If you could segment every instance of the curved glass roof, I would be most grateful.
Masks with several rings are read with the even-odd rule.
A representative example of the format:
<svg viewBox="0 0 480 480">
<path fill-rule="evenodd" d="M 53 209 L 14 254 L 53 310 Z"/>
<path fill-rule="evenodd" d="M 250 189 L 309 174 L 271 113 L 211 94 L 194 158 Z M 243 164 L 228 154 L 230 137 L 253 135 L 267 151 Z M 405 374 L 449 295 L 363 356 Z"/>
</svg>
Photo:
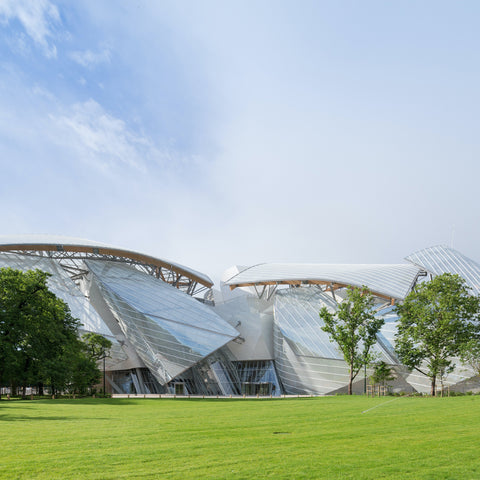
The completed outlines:
<svg viewBox="0 0 480 480">
<path fill-rule="evenodd" d="M 288 284 L 296 285 L 303 284 L 331 284 L 339 286 L 365 286 L 375 293 L 389 298 L 402 299 L 408 294 L 421 270 L 416 266 L 409 264 L 374 265 L 356 264 L 292 264 L 271 263 L 257 265 L 244 270 L 230 279 L 226 283 L 231 289 L 242 286 Z"/>
<path fill-rule="evenodd" d="M 88 240 L 71 237 L 52 235 L 36 234 L 34 235 L 0 235 L 0 251 L 16 251 L 20 250 L 51 251 L 83 252 L 104 255 L 113 255 L 163 267 L 169 268 L 208 287 L 212 286 L 213 282 L 207 275 L 180 264 L 148 255 L 114 246 Z"/>
<path fill-rule="evenodd" d="M 474 261 L 455 250 L 446 246 L 438 246 L 430 247 L 416 252 L 406 257 L 406 260 L 434 275 L 440 275 L 444 273 L 448 273 L 457 274 L 466 280 L 467 285 L 471 287 L 475 295 L 480 295 L 480 265 Z"/>
<path fill-rule="evenodd" d="M 0 235 L 0 245 L 4 246 L 13 245 L 82 245 L 96 247 L 101 246 L 105 247 L 112 246 L 98 242 L 80 238 L 59 235 L 37 234 L 22 234 L 18 235 Z"/>
</svg>

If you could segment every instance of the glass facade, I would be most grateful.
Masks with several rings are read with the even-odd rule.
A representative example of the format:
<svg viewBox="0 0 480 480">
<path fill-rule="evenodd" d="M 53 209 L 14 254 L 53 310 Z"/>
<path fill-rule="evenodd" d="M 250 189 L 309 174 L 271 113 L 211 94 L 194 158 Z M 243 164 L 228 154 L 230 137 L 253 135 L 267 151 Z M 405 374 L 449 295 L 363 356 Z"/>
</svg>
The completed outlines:
<svg viewBox="0 0 480 480">
<path fill-rule="evenodd" d="M 240 394 L 240 383 L 236 368 L 233 364 L 231 355 L 228 350 L 224 348 L 217 351 L 178 376 L 167 385 L 168 393 L 175 394 L 177 386 L 181 384 L 184 395 L 193 394 L 209 396 L 232 396 Z"/>
<path fill-rule="evenodd" d="M 414 253 L 407 257 L 406 260 L 426 271 L 431 274 L 436 275 L 440 275 L 444 273 L 448 273 L 457 274 L 466 280 L 467 285 L 471 288 L 474 295 L 480 295 L 480 265 L 474 261 L 455 250 L 445 246 L 435 246 Z"/>
<path fill-rule="evenodd" d="M 277 396 L 281 395 L 282 391 L 273 361 L 269 361 L 261 360 L 257 361 L 251 360 L 252 361 L 234 362 L 237 369 L 239 379 L 241 386 L 241 393 L 248 396 Z"/>
<path fill-rule="evenodd" d="M 336 308 L 336 303 L 331 296 L 322 292 L 317 287 L 302 287 L 282 290 L 276 293 L 274 304 L 274 353 L 277 370 L 286 393 L 293 394 L 328 393 L 344 386 L 348 371 L 342 355 L 335 343 L 331 341 L 328 334 L 321 329 L 323 323 L 319 316 L 320 309 L 324 306 L 332 310 Z"/>
<path fill-rule="evenodd" d="M 37 252 L 32 244 L 23 254 L 19 249 L 0 253 L 0 266 L 23 270 L 40 269 L 50 274 L 48 287 L 69 305 L 73 316 L 81 321 L 80 334 L 92 331 L 108 337 L 114 344 L 106 361 L 107 381 L 113 393 L 154 393 L 183 395 L 270 396 L 285 394 L 328 394 L 345 392 L 348 381 L 348 368 L 338 347 L 323 330 L 319 312 L 324 305 L 333 312 L 346 297 L 346 287 L 366 285 L 375 295 L 375 314 L 385 320 L 373 350 L 377 358 L 394 367 L 397 374 L 395 385 L 402 391 L 429 391 L 429 379 L 417 372 L 408 370 L 400 364 L 394 349 L 398 318 L 393 303 L 402 301 L 420 277 L 448 272 L 461 275 L 475 294 L 480 294 L 480 265 L 449 247 L 434 247 L 419 251 L 406 258 L 411 264 L 389 265 L 261 264 L 242 270 L 221 286 L 222 291 L 208 295 L 209 302 L 201 302 L 192 296 L 199 293 L 194 284 L 201 279 L 208 288 L 209 278 L 191 269 L 172 264 L 172 270 L 163 260 L 162 267 L 170 272 L 170 278 L 162 277 L 162 270 L 155 271 L 155 265 L 133 266 L 128 257 L 122 258 L 118 252 L 130 253 L 116 248 L 113 253 L 100 254 L 101 245 L 90 241 L 91 256 L 83 250 L 66 252 L 62 245 L 40 245 Z M 464 387 L 475 373 L 457 362 L 458 367 L 444 381 L 445 385 Z M 368 370 L 359 373 L 354 384 L 354 392 L 363 393 L 365 377 L 372 373 Z M 243 287 L 231 293 L 229 287 Z M 196 278 L 185 279 L 187 273 Z"/>
<path fill-rule="evenodd" d="M 134 347 L 140 357 L 160 384 L 164 385 L 201 360 L 238 336 L 238 332 L 207 306 L 169 285 L 151 276 L 122 264 L 111 262 L 88 260 L 86 264 L 103 296 L 118 322 L 124 334 Z"/>
<path fill-rule="evenodd" d="M 329 335 L 321 329 L 323 322 L 319 316 L 320 309 L 325 305 L 331 310 L 336 310 L 336 303 L 330 295 L 322 292 L 316 287 L 305 287 L 278 291 L 275 297 L 274 310 L 275 325 L 286 340 L 295 354 L 307 357 L 324 357 L 338 359 L 344 358 L 336 345 L 331 341 Z"/>
<path fill-rule="evenodd" d="M 68 274 L 56 261 L 47 257 L 29 256 L 10 253 L 0 253 L 0 268 L 4 268 L 8 267 L 24 271 L 39 269 L 52 275 L 48 280 L 49 289 L 65 302 L 69 305 L 72 315 L 81 321 L 83 330 L 95 332 L 107 336 L 112 334 L 101 317 L 98 313 Z"/>
<path fill-rule="evenodd" d="M 323 323 L 319 315 L 320 309 L 325 306 L 334 312 L 338 305 L 331 294 L 320 291 L 317 287 L 301 287 L 278 291 L 275 296 L 274 309 L 274 345 L 276 366 L 284 388 L 287 393 L 296 394 L 344 392 L 349 379 L 349 370 L 338 347 L 322 329 Z M 402 368 L 394 350 L 394 342 L 398 317 L 393 306 L 386 304 L 384 300 L 377 298 L 377 315 L 386 321 L 377 337 L 377 342 L 371 349 L 376 358 L 393 366 L 397 372 L 398 382 L 404 390 L 409 390 L 407 383 L 415 382 L 418 387 L 422 379 L 419 374 L 410 372 Z M 356 378 L 356 391 L 363 392 L 366 373 L 363 371 Z M 336 292 L 336 299 L 342 302 L 342 292 Z M 367 376 L 372 373 L 368 369 Z"/>
</svg>

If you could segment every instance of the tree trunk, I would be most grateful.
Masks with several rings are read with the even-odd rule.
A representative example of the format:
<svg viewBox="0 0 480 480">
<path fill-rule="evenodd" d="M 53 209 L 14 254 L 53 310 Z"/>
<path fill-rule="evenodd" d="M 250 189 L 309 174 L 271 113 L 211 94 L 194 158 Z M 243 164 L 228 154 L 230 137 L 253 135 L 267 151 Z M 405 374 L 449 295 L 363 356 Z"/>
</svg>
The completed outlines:
<svg viewBox="0 0 480 480">
<path fill-rule="evenodd" d="M 349 376 L 348 391 L 348 395 L 352 395 L 353 379 L 353 366 L 352 364 L 350 365 Z"/>
<path fill-rule="evenodd" d="M 431 395 L 434 396 L 436 395 L 436 376 L 434 376 L 432 377 L 431 386 Z"/>
</svg>

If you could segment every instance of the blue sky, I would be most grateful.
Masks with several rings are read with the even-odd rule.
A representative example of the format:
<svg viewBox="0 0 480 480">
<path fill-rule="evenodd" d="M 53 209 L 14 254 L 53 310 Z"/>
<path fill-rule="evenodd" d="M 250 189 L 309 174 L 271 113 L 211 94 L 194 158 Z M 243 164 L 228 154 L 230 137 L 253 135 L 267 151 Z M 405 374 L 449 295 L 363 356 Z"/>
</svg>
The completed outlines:
<svg viewBox="0 0 480 480">
<path fill-rule="evenodd" d="M 480 262 L 478 191 L 480 138 L 477 133 L 480 96 L 478 2 L 404 1 L 199 2 L 0 0 L 0 158 L 2 174 L 0 221 L 3 233 L 51 233 L 86 238 L 138 250 L 189 265 L 218 279 L 223 270 L 234 264 L 250 265 L 266 261 L 336 263 L 397 263 L 416 249 L 447 243 Z"/>
</svg>

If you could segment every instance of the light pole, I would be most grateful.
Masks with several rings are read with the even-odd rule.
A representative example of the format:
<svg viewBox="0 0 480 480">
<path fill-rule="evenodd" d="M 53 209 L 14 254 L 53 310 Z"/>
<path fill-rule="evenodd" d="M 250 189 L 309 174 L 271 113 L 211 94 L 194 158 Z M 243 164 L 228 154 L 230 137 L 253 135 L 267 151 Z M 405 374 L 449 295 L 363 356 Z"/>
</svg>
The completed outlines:
<svg viewBox="0 0 480 480">
<path fill-rule="evenodd" d="M 365 361 L 364 366 L 364 395 L 366 394 L 366 390 L 367 376 L 367 372 L 366 374 L 367 366 Z"/>
<path fill-rule="evenodd" d="M 103 358 L 103 394 L 105 398 L 106 392 L 106 382 L 105 365 L 106 353 L 105 351 Z"/>
</svg>

